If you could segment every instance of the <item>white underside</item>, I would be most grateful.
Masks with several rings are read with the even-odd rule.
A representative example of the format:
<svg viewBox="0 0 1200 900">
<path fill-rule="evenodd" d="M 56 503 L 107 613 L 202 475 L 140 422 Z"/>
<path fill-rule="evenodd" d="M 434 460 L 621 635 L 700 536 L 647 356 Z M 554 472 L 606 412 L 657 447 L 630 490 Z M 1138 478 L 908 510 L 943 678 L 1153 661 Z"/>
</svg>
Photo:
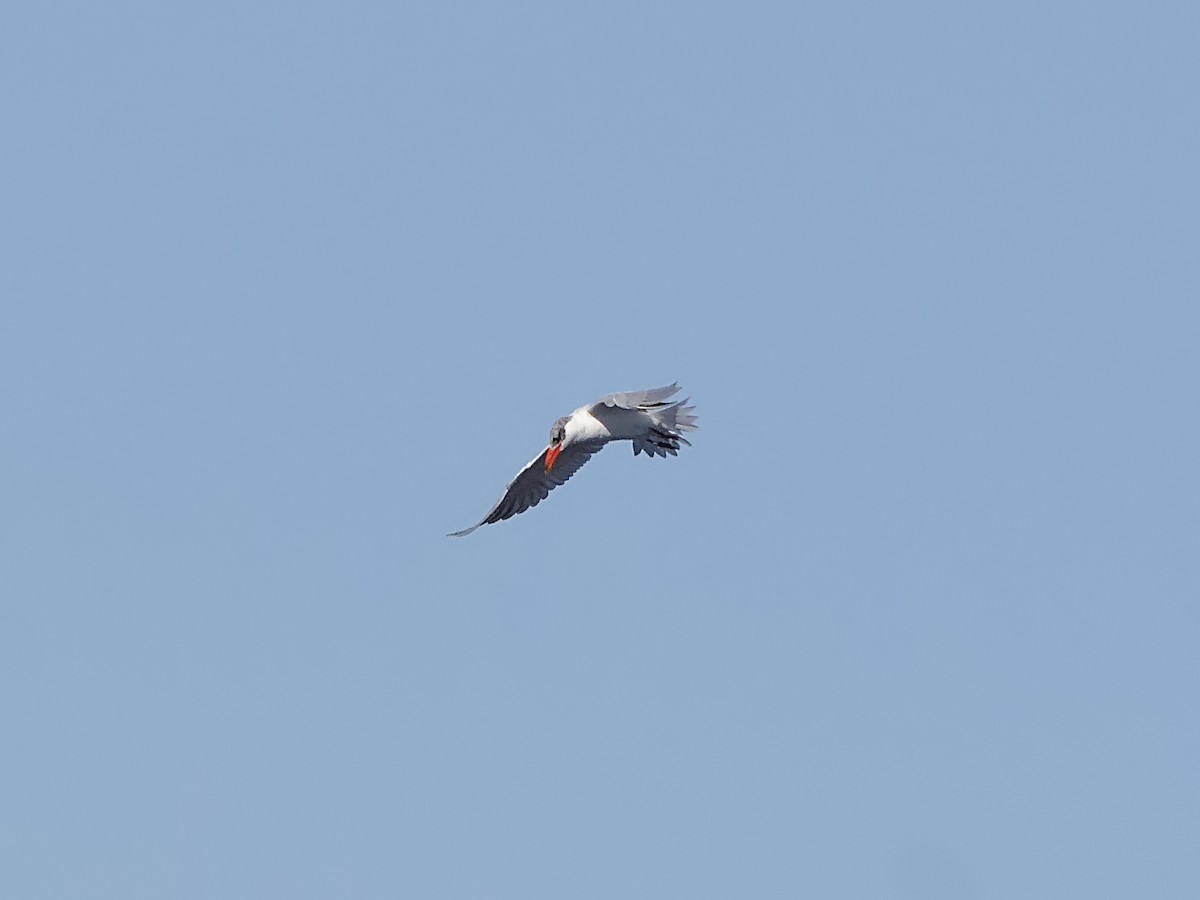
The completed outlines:
<svg viewBox="0 0 1200 900">
<path fill-rule="evenodd" d="M 653 423 L 650 417 L 641 411 L 624 409 L 616 407 L 604 407 L 596 414 L 588 407 L 581 407 L 573 412 L 566 425 L 566 436 L 569 443 L 587 440 L 611 441 L 618 440 L 631 440 L 648 436 Z"/>
</svg>

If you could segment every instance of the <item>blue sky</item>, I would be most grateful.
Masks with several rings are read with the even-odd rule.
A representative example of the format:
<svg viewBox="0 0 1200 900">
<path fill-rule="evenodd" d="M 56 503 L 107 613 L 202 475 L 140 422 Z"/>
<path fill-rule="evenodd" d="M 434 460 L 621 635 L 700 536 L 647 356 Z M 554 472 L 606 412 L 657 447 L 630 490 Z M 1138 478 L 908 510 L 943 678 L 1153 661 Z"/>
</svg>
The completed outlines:
<svg viewBox="0 0 1200 900">
<path fill-rule="evenodd" d="M 603 4 L 114 4 L 37 4 L 5 12 L 0 38 L 4 134 L 0 352 L 5 414 L 0 523 L 1 894 L 26 898 L 537 898 L 688 897 L 1020 898 L 1194 896 L 1200 888 L 1200 722 L 1198 718 L 1200 209 L 1197 14 L 1188 4 Z M 443 535 L 476 522 L 562 414 L 605 393 L 678 381 L 697 403 L 701 429 L 678 459 L 650 461 L 610 447 L 536 510 L 458 541 Z"/>
</svg>

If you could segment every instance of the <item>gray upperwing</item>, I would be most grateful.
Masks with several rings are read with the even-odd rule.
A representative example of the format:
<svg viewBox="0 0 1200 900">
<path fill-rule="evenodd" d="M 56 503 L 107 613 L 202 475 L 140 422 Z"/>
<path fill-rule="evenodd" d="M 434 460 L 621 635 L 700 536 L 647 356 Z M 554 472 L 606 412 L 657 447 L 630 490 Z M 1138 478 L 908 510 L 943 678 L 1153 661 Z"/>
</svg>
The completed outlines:
<svg viewBox="0 0 1200 900">
<path fill-rule="evenodd" d="M 661 405 L 669 398 L 680 390 L 678 383 L 673 384 L 662 388 L 611 394 L 600 399 L 596 405 L 603 404 L 610 407 L 614 406 L 632 410 L 649 406 Z"/>
</svg>

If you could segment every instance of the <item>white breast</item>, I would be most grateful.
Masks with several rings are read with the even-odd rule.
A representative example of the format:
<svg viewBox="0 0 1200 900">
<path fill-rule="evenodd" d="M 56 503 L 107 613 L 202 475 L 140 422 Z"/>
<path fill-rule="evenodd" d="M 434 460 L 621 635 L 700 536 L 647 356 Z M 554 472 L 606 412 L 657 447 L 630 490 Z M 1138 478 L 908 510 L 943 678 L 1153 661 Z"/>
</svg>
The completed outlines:
<svg viewBox="0 0 1200 900">
<path fill-rule="evenodd" d="M 567 435 L 576 440 L 597 439 L 607 441 L 633 439 L 644 436 L 647 432 L 648 421 L 646 416 L 639 411 L 613 407 L 602 407 L 594 413 L 590 407 L 582 407 L 573 412 L 567 423 Z"/>
</svg>

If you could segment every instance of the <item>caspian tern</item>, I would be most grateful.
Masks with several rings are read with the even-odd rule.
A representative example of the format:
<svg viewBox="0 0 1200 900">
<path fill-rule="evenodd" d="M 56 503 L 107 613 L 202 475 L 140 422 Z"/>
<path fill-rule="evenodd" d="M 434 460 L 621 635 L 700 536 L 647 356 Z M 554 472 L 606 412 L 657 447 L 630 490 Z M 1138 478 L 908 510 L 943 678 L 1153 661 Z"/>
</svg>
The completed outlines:
<svg viewBox="0 0 1200 900">
<path fill-rule="evenodd" d="M 507 486 L 504 494 L 484 518 L 476 525 L 448 536 L 466 536 L 481 526 L 507 519 L 537 505 L 556 487 L 566 482 L 586 462 L 610 441 L 631 440 L 634 455 L 644 452 L 651 456 L 676 455 L 681 443 L 690 445 L 682 432 L 697 430 L 694 407 L 685 405 L 689 400 L 667 402 L 679 389 L 678 383 L 663 388 L 607 395 L 594 403 L 580 407 L 553 424 L 548 447 L 527 464 Z"/>
</svg>

